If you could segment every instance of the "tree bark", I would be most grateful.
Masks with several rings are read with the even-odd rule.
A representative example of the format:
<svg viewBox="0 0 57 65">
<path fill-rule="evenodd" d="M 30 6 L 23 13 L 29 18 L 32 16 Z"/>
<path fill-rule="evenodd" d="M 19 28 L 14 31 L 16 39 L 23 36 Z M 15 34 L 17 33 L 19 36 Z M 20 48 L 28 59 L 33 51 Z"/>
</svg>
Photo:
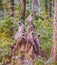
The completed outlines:
<svg viewBox="0 0 57 65">
<path fill-rule="evenodd" d="M 9 4 L 9 11 L 8 12 L 10 16 L 14 16 L 14 0 L 8 0 Z"/>
<path fill-rule="evenodd" d="M 21 21 L 24 21 L 25 19 L 25 14 L 26 4 L 26 0 L 22 0 L 22 12 L 21 17 Z"/>
<path fill-rule="evenodd" d="M 52 43 L 53 41 L 53 43 L 51 51 L 51 57 L 54 58 L 54 59 L 57 63 L 57 0 L 55 0 L 55 4 L 54 8 L 55 6 L 54 11 L 54 24 L 53 37 Z"/>
</svg>

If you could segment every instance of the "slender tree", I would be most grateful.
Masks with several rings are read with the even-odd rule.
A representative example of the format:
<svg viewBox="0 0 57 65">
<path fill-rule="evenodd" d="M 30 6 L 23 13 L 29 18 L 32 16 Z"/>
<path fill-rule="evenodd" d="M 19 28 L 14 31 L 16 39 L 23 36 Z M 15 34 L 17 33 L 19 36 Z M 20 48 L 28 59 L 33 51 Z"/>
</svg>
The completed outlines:
<svg viewBox="0 0 57 65">
<path fill-rule="evenodd" d="M 48 12 L 48 0 L 45 0 L 45 12 Z"/>
<path fill-rule="evenodd" d="M 0 0 L 0 11 L 4 10 L 3 9 L 3 7 L 2 0 Z"/>
<path fill-rule="evenodd" d="M 8 12 L 10 16 L 14 16 L 14 0 L 8 0 L 9 5 L 9 9 Z"/>
<path fill-rule="evenodd" d="M 48 0 L 45 0 L 45 10 L 47 20 L 49 17 L 49 9 L 48 4 Z"/>
<path fill-rule="evenodd" d="M 3 12 L 2 14 L 3 10 L 3 5 L 2 0 L 0 0 L 0 20 L 2 16 L 3 18 Z"/>
<path fill-rule="evenodd" d="M 22 1 L 23 0 L 18 0 L 18 4 L 21 5 Z"/>
<path fill-rule="evenodd" d="M 50 0 L 49 7 L 49 16 L 52 17 L 52 9 L 53 5 L 52 4 L 52 0 Z"/>
<path fill-rule="evenodd" d="M 40 0 L 38 0 L 38 13 L 39 17 L 41 13 L 40 3 Z"/>
<path fill-rule="evenodd" d="M 30 4 L 30 2 L 32 0 L 28 0 Z"/>
<path fill-rule="evenodd" d="M 55 6 L 54 11 L 54 24 L 53 37 L 53 41 L 52 39 L 53 43 L 51 51 L 51 56 L 57 63 L 57 0 L 55 0 L 55 3 L 54 8 Z"/>
<path fill-rule="evenodd" d="M 22 0 L 22 9 L 21 20 L 24 21 L 25 19 L 25 14 L 26 4 L 26 0 Z"/>
<path fill-rule="evenodd" d="M 35 12 L 35 0 L 32 0 L 32 12 Z"/>
</svg>

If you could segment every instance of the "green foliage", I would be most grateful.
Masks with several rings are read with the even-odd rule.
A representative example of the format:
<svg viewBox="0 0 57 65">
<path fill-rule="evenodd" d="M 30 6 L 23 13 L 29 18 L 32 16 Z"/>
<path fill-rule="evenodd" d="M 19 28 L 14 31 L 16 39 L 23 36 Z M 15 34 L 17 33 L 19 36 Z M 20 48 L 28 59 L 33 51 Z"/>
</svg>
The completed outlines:
<svg viewBox="0 0 57 65">
<path fill-rule="evenodd" d="M 4 62 L 5 61 L 6 63 L 11 55 L 11 45 L 14 43 L 12 39 L 8 38 L 2 33 L 0 37 L 0 62 Z"/>
<path fill-rule="evenodd" d="M 39 20 L 41 21 L 39 21 L 35 20 L 34 22 L 36 26 L 36 33 L 40 33 L 40 41 L 42 48 L 46 50 L 47 54 L 47 57 L 50 53 L 51 46 L 52 44 L 52 40 L 53 28 L 53 24 L 52 20 L 54 19 L 50 19 L 48 20 L 44 19 L 44 21 Z"/>
<path fill-rule="evenodd" d="M 15 42 L 13 40 L 12 37 L 10 37 L 10 34 L 11 34 L 11 28 L 13 28 L 13 33 L 12 33 L 14 35 L 15 32 L 16 32 L 17 28 L 18 25 L 16 25 L 16 23 L 15 24 L 13 18 L 5 18 L 5 19 L 0 21 L 0 62 L 4 62 L 4 61 L 7 62 L 8 57 L 10 57 L 11 56 L 11 46 Z M 18 24 L 18 23 L 17 24 Z M 15 30 L 14 29 L 15 29 Z"/>
<path fill-rule="evenodd" d="M 14 31 L 16 30 L 18 23 L 17 23 L 17 26 L 16 23 L 15 24 L 13 18 L 5 18 L 4 20 L 0 21 L 0 33 L 4 33 L 7 37 L 10 37 L 10 34 L 11 34 L 11 28 L 13 28 L 13 33 L 12 34 L 14 34 Z M 15 27 L 16 26 L 16 27 Z M 15 30 L 14 30 L 15 29 Z"/>
</svg>

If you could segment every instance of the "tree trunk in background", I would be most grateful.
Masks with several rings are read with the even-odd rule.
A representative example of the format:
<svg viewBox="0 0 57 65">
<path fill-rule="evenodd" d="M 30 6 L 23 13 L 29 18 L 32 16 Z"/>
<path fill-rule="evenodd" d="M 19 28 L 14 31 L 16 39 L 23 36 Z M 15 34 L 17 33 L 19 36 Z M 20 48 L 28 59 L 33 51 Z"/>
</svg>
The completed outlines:
<svg viewBox="0 0 57 65">
<path fill-rule="evenodd" d="M 49 9 L 49 16 L 52 17 L 52 9 L 53 5 L 52 4 L 52 0 L 50 0 L 49 6 L 50 4 Z"/>
<path fill-rule="evenodd" d="M 0 0 L 0 21 L 2 19 L 3 15 L 3 5 L 2 0 Z"/>
<path fill-rule="evenodd" d="M 38 13 L 39 17 L 41 13 L 40 3 L 40 0 L 38 0 Z"/>
<path fill-rule="evenodd" d="M 52 0 L 53 5 L 54 7 L 54 0 Z"/>
<path fill-rule="evenodd" d="M 52 7 L 50 6 L 51 7 L 50 11 L 52 8 L 51 15 L 52 13 L 51 17 L 55 16 L 53 15 L 54 13 L 54 8 L 53 10 L 54 4 L 54 0 L 50 0 L 52 1 L 51 5 L 52 3 Z"/>
<path fill-rule="evenodd" d="M 45 0 L 45 7 L 46 19 L 50 18 L 49 17 L 48 6 L 48 0 Z"/>
<path fill-rule="evenodd" d="M 22 0 L 18 0 L 18 4 L 21 5 L 22 4 Z"/>
<path fill-rule="evenodd" d="M 26 0 L 22 0 L 22 9 L 21 20 L 22 21 L 24 22 L 25 18 L 25 14 L 26 4 Z"/>
<path fill-rule="evenodd" d="M 53 59 L 56 60 L 57 63 L 57 0 L 55 0 L 55 4 L 54 13 L 54 24 L 53 37 L 53 41 L 52 39 L 53 43 L 51 51 L 51 57 L 55 58 Z"/>
<path fill-rule="evenodd" d="M 30 0 L 28 0 L 29 2 L 30 4 Z"/>
<path fill-rule="evenodd" d="M 14 0 L 8 0 L 9 5 L 9 9 L 8 12 L 10 16 L 14 16 Z"/>
<path fill-rule="evenodd" d="M 45 12 L 48 12 L 48 0 L 45 0 Z"/>
<path fill-rule="evenodd" d="M 35 0 L 32 0 L 32 12 L 35 12 Z"/>
<path fill-rule="evenodd" d="M 0 11 L 4 10 L 3 9 L 3 7 L 2 0 L 0 0 Z"/>
</svg>

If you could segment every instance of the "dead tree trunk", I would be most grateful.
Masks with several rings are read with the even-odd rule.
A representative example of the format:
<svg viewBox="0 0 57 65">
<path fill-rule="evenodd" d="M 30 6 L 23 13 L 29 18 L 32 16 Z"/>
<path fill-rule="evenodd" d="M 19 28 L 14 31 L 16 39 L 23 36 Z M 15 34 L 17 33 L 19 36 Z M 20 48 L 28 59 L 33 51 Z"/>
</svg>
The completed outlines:
<svg viewBox="0 0 57 65">
<path fill-rule="evenodd" d="M 51 51 L 51 57 L 54 58 L 54 59 L 57 63 L 57 0 L 55 0 L 55 4 L 54 13 L 54 24 L 53 37 L 53 41 L 52 39 L 53 43 Z"/>
<path fill-rule="evenodd" d="M 24 21 L 25 19 L 25 14 L 26 4 L 26 0 L 22 0 L 22 12 L 21 17 L 21 21 Z"/>
</svg>

